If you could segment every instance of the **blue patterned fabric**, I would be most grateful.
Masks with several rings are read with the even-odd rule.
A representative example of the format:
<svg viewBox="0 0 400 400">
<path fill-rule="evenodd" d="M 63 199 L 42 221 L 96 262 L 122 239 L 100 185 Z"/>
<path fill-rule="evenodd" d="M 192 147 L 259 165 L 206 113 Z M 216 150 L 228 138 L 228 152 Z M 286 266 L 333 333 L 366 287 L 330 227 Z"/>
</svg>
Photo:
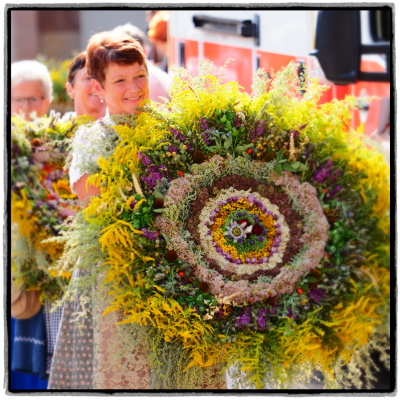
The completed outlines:
<svg viewBox="0 0 400 400">
<path fill-rule="evenodd" d="M 11 367 L 13 371 L 27 373 L 38 376 L 42 379 L 47 379 L 48 375 L 46 371 L 47 353 L 47 347 L 45 321 L 43 306 L 39 313 L 33 317 L 28 319 L 20 319 L 15 321 L 14 345 Z"/>
<path fill-rule="evenodd" d="M 46 390 L 48 385 L 48 381 L 41 379 L 37 376 L 29 374 L 18 372 L 11 370 L 9 372 L 9 390 L 19 390 L 23 391 L 28 390 Z M 11 320 L 10 341 L 10 345 L 9 349 L 10 351 L 9 355 L 11 361 L 13 358 L 14 348 L 15 326 L 16 321 L 14 318 L 10 318 Z"/>
</svg>

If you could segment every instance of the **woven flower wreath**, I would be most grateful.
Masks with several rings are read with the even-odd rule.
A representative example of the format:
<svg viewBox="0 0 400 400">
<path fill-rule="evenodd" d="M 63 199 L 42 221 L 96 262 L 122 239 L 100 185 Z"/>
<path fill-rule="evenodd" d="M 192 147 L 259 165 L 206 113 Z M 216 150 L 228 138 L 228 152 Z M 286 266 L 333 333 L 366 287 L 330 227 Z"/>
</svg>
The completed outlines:
<svg viewBox="0 0 400 400">
<path fill-rule="evenodd" d="M 49 118 L 36 119 L 32 122 L 28 122 L 18 116 L 12 117 L 11 126 L 11 201 L 13 277 L 27 289 L 41 290 L 41 299 L 53 299 L 63 294 L 58 280 L 52 278 L 51 273 L 49 269 L 59 257 L 63 249 L 62 245 L 45 243 L 44 240 L 59 235 L 64 221 L 79 209 L 78 198 L 70 191 L 68 171 L 63 170 L 67 155 L 68 140 L 72 135 L 79 123 L 85 123 L 89 120 L 59 122 L 59 118 L 55 115 Z M 62 280 L 66 282 L 70 274 L 66 273 Z"/>
<path fill-rule="evenodd" d="M 356 101 L 352 98 L 319 105 L 324 87 L 306 76 L 299 79 L 293 63 L 271 78 L 260 72 L 255 77 L 252 96 L 242 92 L 235 82 L 223 83 L 221 76 L 210 74 L 212 66 L 204 62 L 199 76 L 193 77 L 183 69 L 177 70 L 170 101 L 163 105 L 149 104 L 138 117 L 114 117 L 117 139 L 112 156 L 99 159 L 99 171 L 90 181 L 101 187 L 102 195 L 93 199 L 85 211 L 86 223 L 100 228 L 99 239 L 103 252 L 111 306 L 106 312 L 120 310 L 124 317 L 122 323 L 145 328 L 153 379 L 158 379 L 165 388 L 189 388 L 206 371 L 229 367 L 235 383 L 257 388 L 279 388 L 304 386 L 318 369 L 322 373 L 326 389 L 372 386 L 374 364 L 368 352 L 379 349 L 385 362 L 389 361 L 388 322 L 390 290 L 389 265 L 389 169 L 378 150 L 364 141 L 361 131 L 350 129 L 351 112 Z M 170 359 L 178 360 L 174 371 L 164 372 Z"/>
</svg>

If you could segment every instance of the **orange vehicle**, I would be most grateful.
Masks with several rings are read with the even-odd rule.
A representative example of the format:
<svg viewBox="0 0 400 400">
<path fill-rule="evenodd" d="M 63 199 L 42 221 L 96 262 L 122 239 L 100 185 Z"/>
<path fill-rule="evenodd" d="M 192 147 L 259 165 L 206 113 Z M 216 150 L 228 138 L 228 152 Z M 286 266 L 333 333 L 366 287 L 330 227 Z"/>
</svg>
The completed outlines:
<svg viewBox="0 0 400 400">
<path fill-rule="evenodd" d="M 383 133 L 387 129 L 390 117 L 390 52 L 391 8 L 380 8 L 365 10 L 280 10 L 176 10 L 170 11 L 169 35 L 170 39 L 170 65 L 182 66 L 194 73 L 198 72 L 199 60 L 209 59 L 217 66 L 223 66 L 228 59 L 232 59 L 227 66 L 226 74 L 229 79 L 237 81 L 246 91 L 250 91 L 253 74 L 261 67 L 268 72 L 277 71 L 292 61 L 298 63 L 300 72 L 305 64 L 308 71 L 322 82 L 327 83 L 329 87 L 321 101 L 329 101 L 334 98 L 342 99 L 347 95 L 354 95 L 359 101 L 360 109 L 354 112 L 353 119 L 354 127 L 363 122 L 365 134 L 369 135 L 373 132 Z M 374 97 L 372 101 L 365 100 Z"/>
</svg>

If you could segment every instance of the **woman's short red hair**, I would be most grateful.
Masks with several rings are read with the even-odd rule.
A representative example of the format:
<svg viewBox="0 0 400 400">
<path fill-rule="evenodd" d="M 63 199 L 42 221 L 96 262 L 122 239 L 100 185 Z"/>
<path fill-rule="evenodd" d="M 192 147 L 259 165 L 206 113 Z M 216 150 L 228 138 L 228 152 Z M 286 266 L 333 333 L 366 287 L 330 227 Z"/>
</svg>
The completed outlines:
<svg viewBox="0 0 400 400">
<path fill-rule="evenodd" d="M 147 66 L 146 57 L 143 49 L 139 42 L 128 35 L 123 33 L 112 31 L 108 31 L 95 34 L 90 38 L 86 51 L 87 57 L 87 67 L 88 73 L 91 78 L 97 80 L 102 86 L 104 82 L 106 70 L 110 63 L 114 63 L 122 65 L 129 65 L 137 63 L 140 65 L 144 65 L 147 72 Z"/>
</svg>

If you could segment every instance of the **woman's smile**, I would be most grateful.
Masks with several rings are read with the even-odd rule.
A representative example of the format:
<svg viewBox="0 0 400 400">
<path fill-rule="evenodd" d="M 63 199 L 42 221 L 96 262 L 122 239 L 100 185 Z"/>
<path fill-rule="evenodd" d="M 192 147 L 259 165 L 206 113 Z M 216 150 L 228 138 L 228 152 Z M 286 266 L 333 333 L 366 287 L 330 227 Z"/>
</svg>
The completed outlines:
<svg viewBox="0 0 400 400">
<path fill-rule="evenodd" d="M 149 98 L 149 88 L 148 75 L 145 66 L 137 63 L 129 65 L 120 65 L 112 62 L 106 69 L 105 80 L 102 86 L 97 83 L 96 87 L 100 87 L 100 97 L 104 98 L 111 115 L 136 113 L 139 113 L 138 107 L 142 104 L 141 103 Z"/>
</svg>

